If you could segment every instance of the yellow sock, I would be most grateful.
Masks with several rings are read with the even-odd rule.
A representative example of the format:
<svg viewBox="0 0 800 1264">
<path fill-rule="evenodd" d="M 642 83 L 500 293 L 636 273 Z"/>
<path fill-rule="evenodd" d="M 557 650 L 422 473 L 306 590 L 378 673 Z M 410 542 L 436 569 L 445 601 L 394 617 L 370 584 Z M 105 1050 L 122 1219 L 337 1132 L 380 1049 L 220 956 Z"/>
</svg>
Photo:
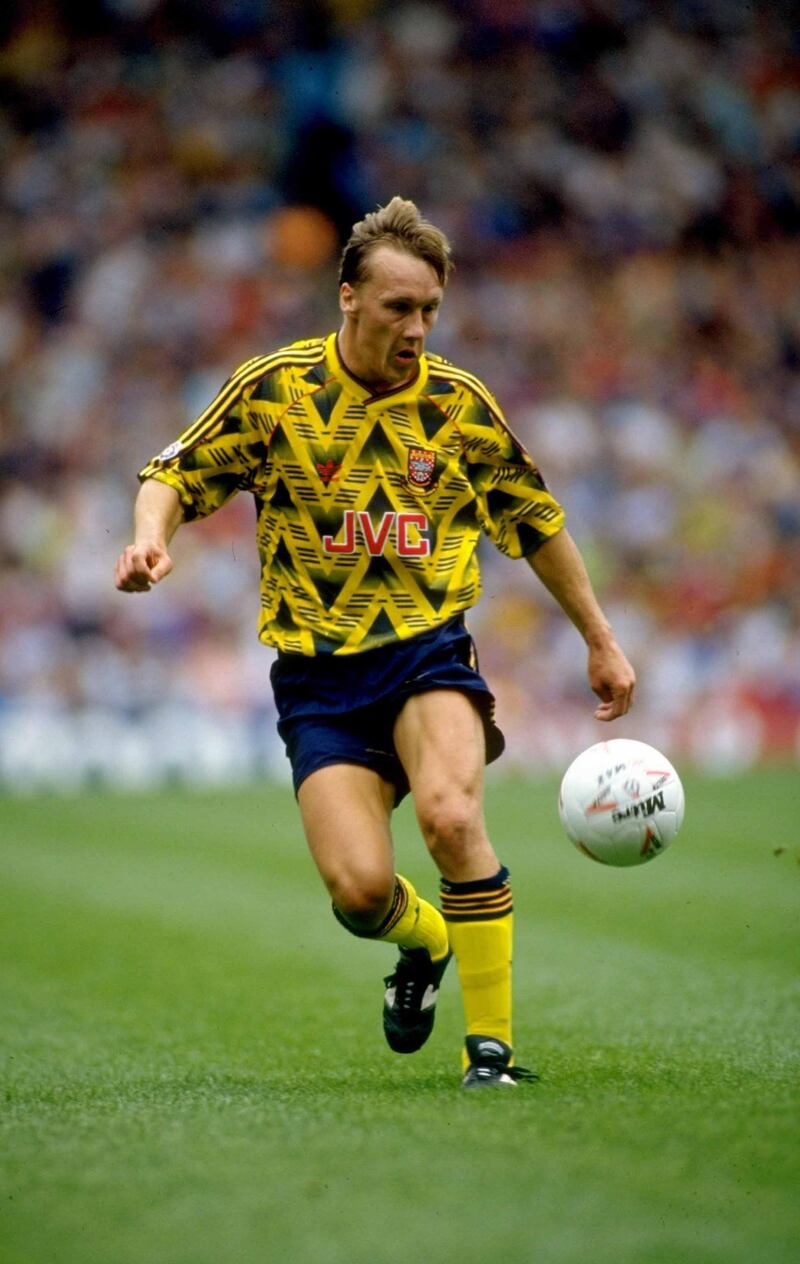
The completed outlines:
<svg viewBox="0 0 800 1264">
<path fill-rule="evenodd" d="M 411 883 L 399 873 L 396 877 L 395 902 L 389 916 L 374 937 L 410 949 L 425 948 L 433 960 L 439 960 L 449 952 L 448 930 L 442 914 L 431 904 L 419 896 Z"/>
<path fill-rule="evenodd" d="M 400 875 L 396 875 L 393 901 L 389 912 L 381 924 L 376 929 L 368 931 L 357 928 L 333 905 L 333 912 L 338 921 L 357 937 L 385 941 L 410 949 L 425 948 L 434 961 L 441 960 L 450 951 L 447 925 L 441 913 L 431 904 L 419 896 L 411 883 Z"/>
<path fill-rule="evenodd" d="M 456 959 L 461 984 L 467 1035 L 492 1036 L 512 1045 L 512 1003 L 511 980 L 513 924 L 512 902 L 507 870 L 501 869 L 497 875 L 484 881 L 461 883 L 441 882 L 442 904 L 452 950 Z M 465 1069 L 468 1063 L 464 1051 L 462 1059 Z"/>
</svg>

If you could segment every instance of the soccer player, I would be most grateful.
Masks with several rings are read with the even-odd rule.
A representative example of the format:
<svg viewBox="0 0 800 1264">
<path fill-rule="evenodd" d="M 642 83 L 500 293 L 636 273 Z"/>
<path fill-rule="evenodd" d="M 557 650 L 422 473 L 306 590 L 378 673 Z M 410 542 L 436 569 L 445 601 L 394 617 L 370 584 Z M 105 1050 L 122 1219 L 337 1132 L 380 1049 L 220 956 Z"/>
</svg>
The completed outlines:
<svg viewBox="0 0 800 1264">
<path fill-rule="evenodd" d="M 260 638 L 278 651 L 270 676 L 307 841 L 340 923 L 354 935 L 399 946 L 398 964 L 385 983 L 383 1022 L 387 1043 L 399 1054 L 418 1050 L 431 1033 L 439 985 L 451 956 L 455 956 L 466 1014 L 461 1080 L 466 1089 L 510 1085 L 535 1076 L 514 1064 L 511 1024 L 512 896 L 508 872 L 495 853 L 483 819 L 483 769 L 504 749 L 490 693 L 463 617 L 481 591 L 476 547 L 481 531 L 507 556 L 525 559 L 580 631 L 588 647 L 588 680 L 601 701 L 594 716 L 610 721 L 629 710 L 635 676 L 599 606 L 578 550 L 564 527 L 564 514 L 486 387 L 472 374 L 425 350 L 451 270 L 449 243 L 412 203 L 397 197 L 355 225 L 342 254 L 339 293 L 342 323 L 338 333 L 294 344 L 242 364 L 199 419 L 143 469 L 135 510 L 135 540 L 116 562 L 116 587 L 127 592 L 147 591 L 170 572 L 169 540 L 180 524 L 211 513 L 239 490 L 255 497 L 261 573 Z M 395 870 L 390 823 L 393 806 L 410 791 L 420 829 L 440 875 L 441 912 Z"/>
</svg>

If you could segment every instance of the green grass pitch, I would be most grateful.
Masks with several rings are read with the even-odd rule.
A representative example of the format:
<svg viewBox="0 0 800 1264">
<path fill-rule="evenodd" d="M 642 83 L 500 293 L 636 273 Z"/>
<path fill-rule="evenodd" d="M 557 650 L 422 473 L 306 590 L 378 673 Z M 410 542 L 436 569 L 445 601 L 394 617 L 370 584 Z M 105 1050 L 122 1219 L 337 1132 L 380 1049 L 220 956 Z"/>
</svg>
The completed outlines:
<svg viewBox="0 0 800 1264">
<path fill-rule="evenodd" d="M 3 1082 L 0 1211 L 1 1264 L 435 1264 L 777 1264 L 800 1259 L 797 1009 L 800 854 L 798 770 L 772 769 L 723 780 L 686 777 L 687 817 L 681 836 L 666 855 L 638 870 L 608 870 L 580 856 L 559 833 L 553 783 L 493 782 L 487 811 L 499 853 L 512 870 L 516 905 L 516 1044 L 520 1062 L 538 1066 L 541 1084 L 482 1094 L 459 1093 L 460 1000 L 454 972 L 445 981 L 435 1033 L 420 1054 L 400 1059 L 385 1047 L 380 1027 L 382 983 L 394 950 L 347 937 L 335 923 L 302 842 L 290 791 L 268 787 L 236 791 L 0 800 Z M 398 866 L 433 897 L 434 876 L 406 804 L 397 815 Z"/>
</svg>

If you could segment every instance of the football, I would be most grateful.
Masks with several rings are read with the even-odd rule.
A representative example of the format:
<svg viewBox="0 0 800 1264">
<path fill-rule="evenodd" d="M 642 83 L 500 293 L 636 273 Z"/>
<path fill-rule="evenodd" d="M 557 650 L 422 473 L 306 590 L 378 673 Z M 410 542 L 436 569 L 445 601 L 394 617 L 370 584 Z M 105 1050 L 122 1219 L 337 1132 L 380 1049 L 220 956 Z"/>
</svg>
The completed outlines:
<svg viewBox="0 0 800 1264">
<path fill-rule="evenodd" d="M 626 867 L 642 864 L 661 854 L 676 837 L 684 817 L 684 794 L 681 781 L 669 760 L 656 749 L 642 742 L 628 739 L 614 739 L 593 745 L 576 757 L 565 773 L 561 784 L 558 803 L 560 819 L 567 835 L 577 848 L 592 859 L 611 866 Z"/>
</svg>

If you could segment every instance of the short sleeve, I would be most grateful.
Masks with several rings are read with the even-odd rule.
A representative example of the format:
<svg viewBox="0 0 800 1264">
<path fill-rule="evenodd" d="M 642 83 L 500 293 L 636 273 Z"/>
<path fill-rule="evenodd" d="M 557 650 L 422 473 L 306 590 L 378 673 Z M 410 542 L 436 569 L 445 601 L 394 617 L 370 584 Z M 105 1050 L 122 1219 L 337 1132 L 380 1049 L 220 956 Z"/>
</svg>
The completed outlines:
<svg viewBox="0 0 800 1264">
<path fill-rule="evenodd" d="M 564 525 L 564 510 L 549 491 L 541 474 L 530 455 L 512 433 L 499 407 L 488 394 L 486 400 L 474 393 L 459 422 L 463 455 L 469 480 L 476 497 L 476 511 L 483 531 L 502 552 L 513 559 L 531 555 L 549 538 L 558 533 Z"/>
</svg>

